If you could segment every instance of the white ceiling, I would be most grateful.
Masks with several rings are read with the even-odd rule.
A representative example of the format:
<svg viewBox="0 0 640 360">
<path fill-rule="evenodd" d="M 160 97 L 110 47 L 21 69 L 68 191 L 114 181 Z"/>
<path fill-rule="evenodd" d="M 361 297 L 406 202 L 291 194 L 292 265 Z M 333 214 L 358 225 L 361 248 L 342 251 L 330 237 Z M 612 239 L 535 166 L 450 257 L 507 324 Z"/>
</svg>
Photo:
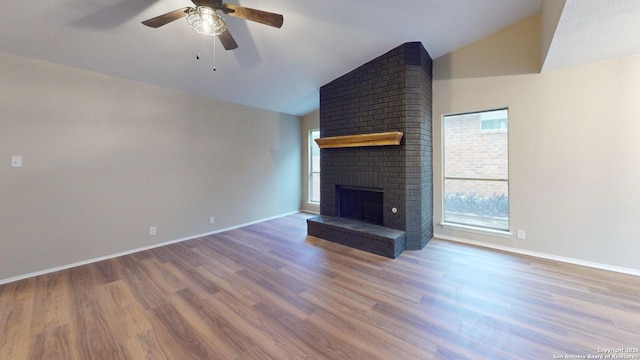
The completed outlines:
<svg viewBox="0 0 640 360">
<path fill-rule="evenodd" d="M 545 71 L 638 54 L 640 53 L 640 0 L 567 0 L 565 4 L 548 53 L 544 62 L 543 69 Z"/>
<path fill-rule="evenodd" d="M 213 71 L 214 39 L 194 33 L 182 19 L 156 29 L 143 26 L 140 21 L 192 4 L 187 0 L 33 0 L 32 1 L 0 1 L 0 51 L 184 91 L 216 99 L 282 112 L 301 115 L 317 109 L 319 87 L 407 41 L 421 41 L 434 59 L 538 12 L 543 0 L 411 0 L 381 1 L 332 0 L 314 1 L 286 0 L 228 0 L 233 4 L 284 14 L 284 26 L 278 29 L 229 16 L 225 17 L 228 27 L 239 45 L 237 50 L 225 51 L 216 39 L 215 60 L 217 71 Z M 557 64 L 564 64 L 568 57 L 576 58 L 575 51 L 565 55 L 567 43 L 575 42 L 602 10 L 604 4 L 620 2 L 612 11 L 616 17 L 632 8 L 637 18 L 639 0 L 568 0 L 565 8 L 573 8 L 570 16 L 563 13 L 551 49 L 549 57 L 557 53 Z M 583 11 L 583 2 L 598 11 Z M 629 51 L 639 52 L 637 40 Z M 608 22 L 603 20 L 595 22 L 601 27 Z M 635 32 L 629 35 L 635 40 L 640 38 Z M 627 18 L 622 26 L 630 26 Z"/>
</svg>

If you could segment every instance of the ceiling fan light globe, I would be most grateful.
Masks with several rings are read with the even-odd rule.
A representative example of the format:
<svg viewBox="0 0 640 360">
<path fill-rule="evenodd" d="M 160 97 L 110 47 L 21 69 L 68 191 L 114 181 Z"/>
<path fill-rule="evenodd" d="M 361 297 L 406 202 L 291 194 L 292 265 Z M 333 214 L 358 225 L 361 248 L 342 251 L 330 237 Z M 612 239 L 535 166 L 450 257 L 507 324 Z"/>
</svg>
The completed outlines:
<svg viewBox="0 0 640 360">
<path fill-rule="evenodd" d="M 194 8 L 189 9 L 187 14 L 186 19 L 190 27 L 200 34 L 211 36 L 216 36 L 226 32 L 226 25 L 224 19 L 212 8 L 205 6 L 197 6 Z"/>
</svg>

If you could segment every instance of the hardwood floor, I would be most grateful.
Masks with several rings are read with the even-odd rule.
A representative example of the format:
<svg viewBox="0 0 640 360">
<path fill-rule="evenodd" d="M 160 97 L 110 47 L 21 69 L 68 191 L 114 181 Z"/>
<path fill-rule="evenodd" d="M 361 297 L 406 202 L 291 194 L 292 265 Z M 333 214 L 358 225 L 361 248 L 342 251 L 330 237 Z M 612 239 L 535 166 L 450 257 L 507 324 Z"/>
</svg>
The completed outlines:
<svg viewBox="0 0 640 360">
<path fill-rule="evenodd" d="M 0 359 L 445 359 L 555 359 L 554 355 L 606 355 L 605 349 L 625 349 L 632 360 L 640 357 L 640 314 L 640 278 L 437 240 L 432 240 L 423 251 L 405 251 L 398 259 L 392 260 L 306 236 L 306 214 L 298 214 L 202 238 L 11 283 L 0 286 Z"/>
</svg>

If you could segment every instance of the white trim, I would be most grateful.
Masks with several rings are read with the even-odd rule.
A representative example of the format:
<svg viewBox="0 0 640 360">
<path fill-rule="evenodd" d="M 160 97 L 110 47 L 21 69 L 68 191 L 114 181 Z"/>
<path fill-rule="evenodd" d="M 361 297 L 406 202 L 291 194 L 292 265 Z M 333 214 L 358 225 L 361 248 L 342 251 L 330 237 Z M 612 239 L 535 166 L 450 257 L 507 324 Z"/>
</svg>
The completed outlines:
<svg viewBox="0 0 640 360">
<path fill-rule="evenodd" d="M 319 211 L 315 211 L 307 209 L 303 209 L 303 210 L 300 211 L 302 212 L 316 215 L 320 215 L 320 212 Z"/>
<path fill-rule="evenodd" d="M 584 266 L 597 269 L 615 272 L 636 276 L 640 276 L 640 269 L 627 268 L 583 260 L 567 257 L 532 251 L 494 244 L 471 240 L 440 234 L 434 234 L 432 237 L 448 241 L 463 243 L 488 248 L 524 255 L 571 264 Z"/>
<path fill-rule="evenodd" d="M 191 236 L 156 244 L 140 248 L 133 249 L 109 255 L 99 257 L 70 264 L 55 267 L 5 279 L 0 279 L 0 285 L 1 285 L 54 272 L 69 269 L 75 267 L 89 264 L 122 256 L 172 244 L 177 243 L 231 230 L 278 218 L 295 214 L 302 212 L 301 210 L 292 212 L 271 217 L 226 228 Z"/>
<path fill-rule="evenodd" d="M 510 231 L 500 230 L 485 228 L 478 227 L 469 225 L 465 225 L 445 222 L 441 222 L 440 224 L 443 228 L 448 229 L 464 231 L 480 234 L 487 235 L 509 238 L 513 235 Z"/>
</svg>

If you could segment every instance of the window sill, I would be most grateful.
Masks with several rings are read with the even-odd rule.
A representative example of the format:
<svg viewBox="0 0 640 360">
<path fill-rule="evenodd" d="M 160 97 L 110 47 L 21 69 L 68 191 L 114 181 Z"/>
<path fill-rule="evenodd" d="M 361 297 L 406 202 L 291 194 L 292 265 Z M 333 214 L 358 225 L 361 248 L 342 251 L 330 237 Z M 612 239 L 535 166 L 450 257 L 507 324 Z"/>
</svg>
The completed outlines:
<svg viewBox="0 0 640 360">
<path fill-rule="evenodd" d="M 512 237 L 513 234 L 509 231 L 501 230 L 496 230 L 477 227 L 451 223 L 443 222 L 439 224 L 444 228 L 447 229 L 463 231 L 480 234 L 508 238 Z"/>
</svg>

